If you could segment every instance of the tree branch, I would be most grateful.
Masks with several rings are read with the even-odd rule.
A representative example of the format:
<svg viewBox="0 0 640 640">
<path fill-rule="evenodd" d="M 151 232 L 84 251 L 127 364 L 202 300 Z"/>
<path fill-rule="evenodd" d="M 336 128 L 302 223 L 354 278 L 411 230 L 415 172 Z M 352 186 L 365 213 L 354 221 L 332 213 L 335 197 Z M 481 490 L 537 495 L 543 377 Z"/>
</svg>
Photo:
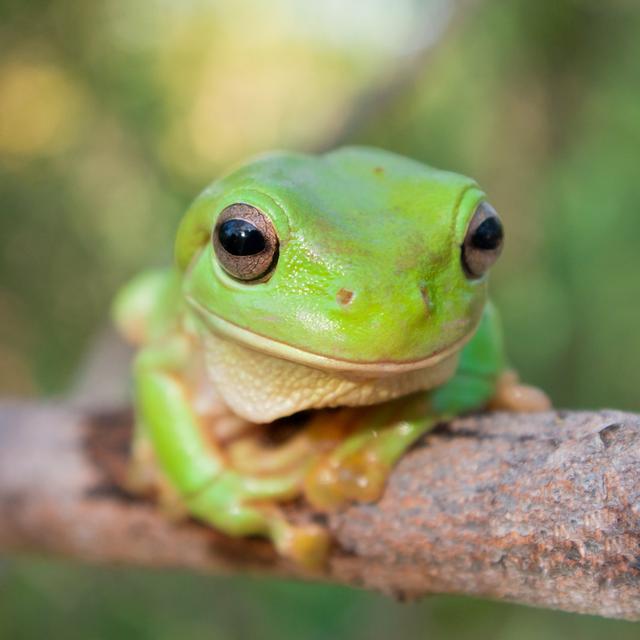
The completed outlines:
<svg viewBox="0 0 640 640">
<path fill-rule="evenodd" d="M 405 456 L 394 471 L 383 499 L 374 505 L 356 505 L 325 519 L 336 541 L 325 572 L 315 577 L 276 557 L 268 544 L 260 540 L 231 540 L 195 522 L 171 523 L 151 504 L 127 495 L 121 488 L 131 426 L 128 412 L 93 415 L 56 405 L 0 404 L 0 551 L 46 552 L 97 563 L 118 563 L 216 572 L 246 570 L 290 576 L 318 578 L 413 598 L 430 593 L 467 594 L 560 609 L 631 619 L 640 618 L 640 416 L 614 412 L 523 415 L 497 414 L 464 418 L 437 429 Z M 318 517 L 302 504 L 291 508 L 292 518 Z"/>
</svg>

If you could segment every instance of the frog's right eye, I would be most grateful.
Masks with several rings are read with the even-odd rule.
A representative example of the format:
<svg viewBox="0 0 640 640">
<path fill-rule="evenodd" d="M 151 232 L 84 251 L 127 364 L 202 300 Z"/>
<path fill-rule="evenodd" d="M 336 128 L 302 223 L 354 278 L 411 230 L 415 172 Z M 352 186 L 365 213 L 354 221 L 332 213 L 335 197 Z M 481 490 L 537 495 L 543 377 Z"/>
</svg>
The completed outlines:
<svg viewBox="0 0 640 640">
<path fill-rule="evenodd" d="M 461 248 L 463 268 L 468 278 L 473 279 L 481 278 L 496 261 L 502 250 L 504 234 L 502 224 L 498 215 L 491 205 L 486 202 L 480 202 L 468 227 L 466 236 Z"/>
<path fill-rule="evenodd" d="M 254 281 L 261 282 L 268 278 L 277 263 L 279 243 L 277 233 L 271 220 L 257 208 L 244 203 L 237 203 L 226 207 L 219 216 L 213 232 L 212 241 L 215 254 L 220 266 L 233 278 L 247 282 Z"/>
</svg>

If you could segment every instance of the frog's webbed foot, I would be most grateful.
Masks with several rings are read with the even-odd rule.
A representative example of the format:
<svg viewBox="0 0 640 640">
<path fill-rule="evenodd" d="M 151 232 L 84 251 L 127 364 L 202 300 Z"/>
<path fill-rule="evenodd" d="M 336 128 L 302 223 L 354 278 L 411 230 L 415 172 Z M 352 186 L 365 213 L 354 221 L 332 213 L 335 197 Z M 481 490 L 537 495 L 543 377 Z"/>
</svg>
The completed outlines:
<svg viewBox="0 0 640 640">
<path fill-rule="evenodd" d="M 315 412 L 296 433 L 282 444 L 271 446 L 255 436 L 243 438 L 229 445 L 227 453 L 234 469 L 241 472 L 272 476 L 298 470 L 305 476 L 304 484 L 306 495 L 314 506 L 324 509 L 334 507 L 348 501 L 372 501 L 379 497 L 393 461 L 389 460 L 390 442 L 396 440 L 392 432 L 380 434 L 374 428 L 373 422 L 383 415 L 383 407 L 378 412 L 344 408 Z"/>
<path fill-rule="evenodd" d="M 291 499 L 300 493 L 304 471 L 298 468 L 291 473 L 265 476 L 249 475 L 230 470 L 224 471 L 201 490 L 187 496 L 181 496 L 162 472 L 155 459 L 151 445 L 145 437 L 138 437 L 134 442 L 127 481 L 127 486 L 132 492 L 154 497 L 164 514 L 175 520 L 183 519 L 191 515 L 214 526 L 218 530 L 232 536 L 263 535 L 271 539 L 280 554 L 309 569 L 320 569 L 325 559 L 329 544 L 329 536 L 325 529 L 314 524 L 294 525 L 288 522 L 275 502 Z"/>
<path fill-rule="evenodd" d="M 390 466 L 385 465 L 372 448 L 364 446 L 361 450 L 342 455 L 336 453 L 320 459 L 310 472 L 305 481 L 305 495 L 309 502 L 315 507 L 322 510 L 333 510 L 343 506 L 350 502 L 373 502 L 381 496 L 390 470 Z"/>
<path fill-rule="evenodd" d="M 548 396 L 542 390 L 532 386 L 521 384 L 516 371 L 508 370 L 503 373 L 498 380 L 495 393 L 488 405 L 488 409 L 529 413 L 546 411 L 552 408 L 551 402 Z"/>
<path fill-rule="evenodd" d="M 190 513 L 199 519 L 209 523 L 226 534 L 234 536 L 262 535 L 270 539 L 280 554 L 311 570 L 320 569 L 325 561 L 330 541 L 329 535 L 325 528 L 314 524 L 295 525 L 288 521 L 273 501 L 283 501 L 296 495 L 300 492 L 301 476 L 300 472 L 278 477 L 253 477 L 240 475 L 234 471 L 225 471 L 202 490 L 187 498 L 186 505 Z"/>
<path fill-rule="evenodd" d="M 328 455 L 319 458 L 306 476 L 304 488 L 305 496 L 313 506 L 323 510 L 333 510 L 353 501 L 364 502 L 373 502 L 381 497 L 389 474 L 397 461 L 408 448 L 423 434 L 433 428 L 437 421 L 434 416 L 412 417 L 394 417 L 393 404 L 385 410 L 379 407 L 380 414 L 374 417 L 376 424 L 366 426 L 347 438 L 342 444 Z"/>
<path fill-rule="evenodd" d="M 302 424 L 297 424 L 295 432 L 285 440 L 277 444 L 265 442 L 263 437 L 265 430 L 264 425 L 259 433 L 255 432 L 232 442 L 226 447 L 226 454 L 234 469 L 247 474 L 270 475 L 287 473 L 296 469 L 301 470 L 308 469 L 311 463 L 319 456 L 336 448 L 354 428 L 354 410 L 344 408 L 337 410 L 319 410 L 307 416 Z"/>
</svg>

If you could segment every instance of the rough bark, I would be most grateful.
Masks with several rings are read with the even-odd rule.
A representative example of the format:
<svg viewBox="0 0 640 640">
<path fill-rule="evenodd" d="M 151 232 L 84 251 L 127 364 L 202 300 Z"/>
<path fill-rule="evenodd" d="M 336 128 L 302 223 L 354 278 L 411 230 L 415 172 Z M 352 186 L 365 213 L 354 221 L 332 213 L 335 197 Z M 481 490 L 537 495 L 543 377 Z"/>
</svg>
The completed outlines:
<svg viewBox="0 0 640 640">
<path fill-rule="evenodd" d="M 56 405 L 0 404 L 0 551 L 46 552 L 92 562 L 184 568 L 212 572 L 245 570 L 314 578 L 379 590 L 405 598 L 434 593 L 466 594 L 632 620 L 640 616 L 640 417 L 615 411 L 593 413 L 495 414 L 468 417 L 438 428 L 402 459 L 392 475 L 383 499 L 378 504 L 353 506 L 325 519 L 336 540 L 325 573 L 303 576 L 296 567 L 276 557 L 268 544 L 259 540 L 231 540 L 195 522 L 171 522 L 151 504 L 127 495 L 120 486 L 131 426 L 128 412 L 93 415 Z M 313 517 L 303 505 L 292 507 L 292 517 Z"/>
</svg>

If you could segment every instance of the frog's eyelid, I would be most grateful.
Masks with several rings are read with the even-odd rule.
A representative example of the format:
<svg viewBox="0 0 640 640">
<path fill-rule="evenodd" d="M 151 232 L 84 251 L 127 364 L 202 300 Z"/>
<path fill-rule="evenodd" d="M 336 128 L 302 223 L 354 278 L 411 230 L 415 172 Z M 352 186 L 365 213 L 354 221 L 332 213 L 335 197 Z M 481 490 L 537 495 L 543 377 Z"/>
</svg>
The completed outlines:
<svg viewBox="0 0 640 640">
<path fill-rule="evenodd" d="M 475 182 L 471 182 L 463 189 L 459 193 L 455 201 L 450 229 L 450 234 L 452 246 L 452 251 L 457 252 L 462 251 L 469 227 L 479 206 L 487 200 L 486 195 Z"/>
<path fill-rule="evenodd" d="M 291 222 L 287 213 L 287 208 L 282 201 L 278 199 L 275 195 L 254 187 L 247 187 L 245 188 L 236 188 L 228 192 L 218 206 L 214 215 L 214 224 L 225 208 L 233 204 L 240 203 L 245 203 L 259 210 L 270 219 L 277 231 L 281 247 L 287 242 L 291 229 Z"/>
</svg>

